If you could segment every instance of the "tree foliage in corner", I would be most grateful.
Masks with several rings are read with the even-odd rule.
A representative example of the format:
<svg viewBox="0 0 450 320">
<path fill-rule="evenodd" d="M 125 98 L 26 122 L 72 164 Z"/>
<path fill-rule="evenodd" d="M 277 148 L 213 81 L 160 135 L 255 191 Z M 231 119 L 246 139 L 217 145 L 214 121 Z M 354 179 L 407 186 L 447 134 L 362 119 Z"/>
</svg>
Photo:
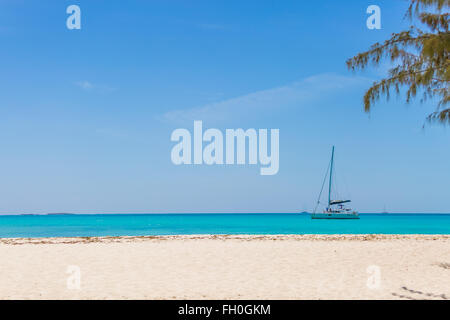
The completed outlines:
<svg viewBox="0 0 450 320">
<path fill-rule="evenodd" d="M 450 124 L 450 109 L 448 105 L 450 101 L 450 90 L 449 86 L 450 76 L 450 62 L 449 53 L 450 45 L 449 18 L 450 0 L 410 0 L 410 5 L 407 12 L 407 16 L 412 22 L 417 20 L 424 30 L 414 25 L 407 31 L 392 34 L 391 38 L 383 43 L 376 43 L 367 51 L 359 54 L 347 61 L 347 65 L 350 70 L 365 69 L 370 62 L 378 66 L 383 58 L 389 59 L 394 66 L 389 71 L 388 77 L 376 82 L 367 91 L 364 96 L 364 111 L 369 112 L 374 103 L 384 94 L 388 100 L 392 89 L 398 95 L 402 86 L 407 88 L 405 101 L 409 103 L 418 93 L 422 95 L 421 101 L 434 97 L 439 100 L 435 111 L 430 114 L 427 120 Z"/>
</svg>

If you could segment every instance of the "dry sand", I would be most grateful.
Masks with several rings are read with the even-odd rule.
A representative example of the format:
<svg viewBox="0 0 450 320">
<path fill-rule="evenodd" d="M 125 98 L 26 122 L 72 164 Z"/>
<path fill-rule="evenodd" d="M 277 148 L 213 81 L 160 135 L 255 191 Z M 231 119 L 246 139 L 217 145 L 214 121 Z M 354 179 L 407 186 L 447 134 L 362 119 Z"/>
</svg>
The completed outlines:
<svg viewBox="0 0 450 320">
<path fill-rule="evenodd" d="M 0 299 L 440 299 L 450 299 L 450 235 L 352 235 L 326 236 L 322 235 L 242 236 L 207 236 L 126 237 L 18 239 L 0 239 Z M 77 267 L 80 271 L 80 289 L 76 288 Z"/>
</svg>

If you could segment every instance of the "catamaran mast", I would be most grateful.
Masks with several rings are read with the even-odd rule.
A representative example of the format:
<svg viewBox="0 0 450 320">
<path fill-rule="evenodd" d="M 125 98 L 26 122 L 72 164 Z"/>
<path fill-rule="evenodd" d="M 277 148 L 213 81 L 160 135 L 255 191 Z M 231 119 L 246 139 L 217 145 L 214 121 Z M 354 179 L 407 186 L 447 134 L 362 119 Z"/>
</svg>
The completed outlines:
<svg viewBox="0 0 450 320">
<path fill-rule="evenodd" d="M 330 207 L 331 203 L 331 193 L 332 179 L 333 169 L 334 153 L 334 149 L 335 147 L 333 145 L 332 150 L 332 154 L 330 168 L 330 173 L 329 186 L 328 203 L 328 207 Z"/>
</svg>

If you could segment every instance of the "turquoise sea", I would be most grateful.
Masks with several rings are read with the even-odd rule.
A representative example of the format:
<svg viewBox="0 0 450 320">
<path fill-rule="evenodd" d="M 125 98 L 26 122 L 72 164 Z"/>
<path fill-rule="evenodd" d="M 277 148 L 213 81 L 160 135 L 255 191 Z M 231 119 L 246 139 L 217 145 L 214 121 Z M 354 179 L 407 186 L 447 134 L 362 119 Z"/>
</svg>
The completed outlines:
<svg viewBox="0 0 450 320">
<path fill-rule="evenodd" d="M 23 237 L 63 237 L 86 236 L 121 236 L 154 235 L 203 234 L 367 234 L 371 233 L 384 234 L 450 234 L 450 214 L 361 214 L 359 220 L 312 220 L 308 214 L 281 214 L 85 214 L 63 215 L 0 215 L 0 238 Z"/>
</svg>

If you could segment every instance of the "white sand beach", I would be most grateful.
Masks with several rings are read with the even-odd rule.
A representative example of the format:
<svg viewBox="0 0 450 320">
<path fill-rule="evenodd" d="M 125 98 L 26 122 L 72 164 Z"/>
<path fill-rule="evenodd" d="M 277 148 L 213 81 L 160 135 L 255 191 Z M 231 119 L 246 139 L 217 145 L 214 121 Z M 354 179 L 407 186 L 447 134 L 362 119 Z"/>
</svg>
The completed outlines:
<svg viewBox="0 0 450 320">
<path fill-rule="evenodd" d="M 340 235 L 218 236 L 207 235 L 203 236 L 121 237 L 87 238 L 0 239 L 0 299 L 439 299 L 450 299 L 450 235 Z"/>
</svg>

